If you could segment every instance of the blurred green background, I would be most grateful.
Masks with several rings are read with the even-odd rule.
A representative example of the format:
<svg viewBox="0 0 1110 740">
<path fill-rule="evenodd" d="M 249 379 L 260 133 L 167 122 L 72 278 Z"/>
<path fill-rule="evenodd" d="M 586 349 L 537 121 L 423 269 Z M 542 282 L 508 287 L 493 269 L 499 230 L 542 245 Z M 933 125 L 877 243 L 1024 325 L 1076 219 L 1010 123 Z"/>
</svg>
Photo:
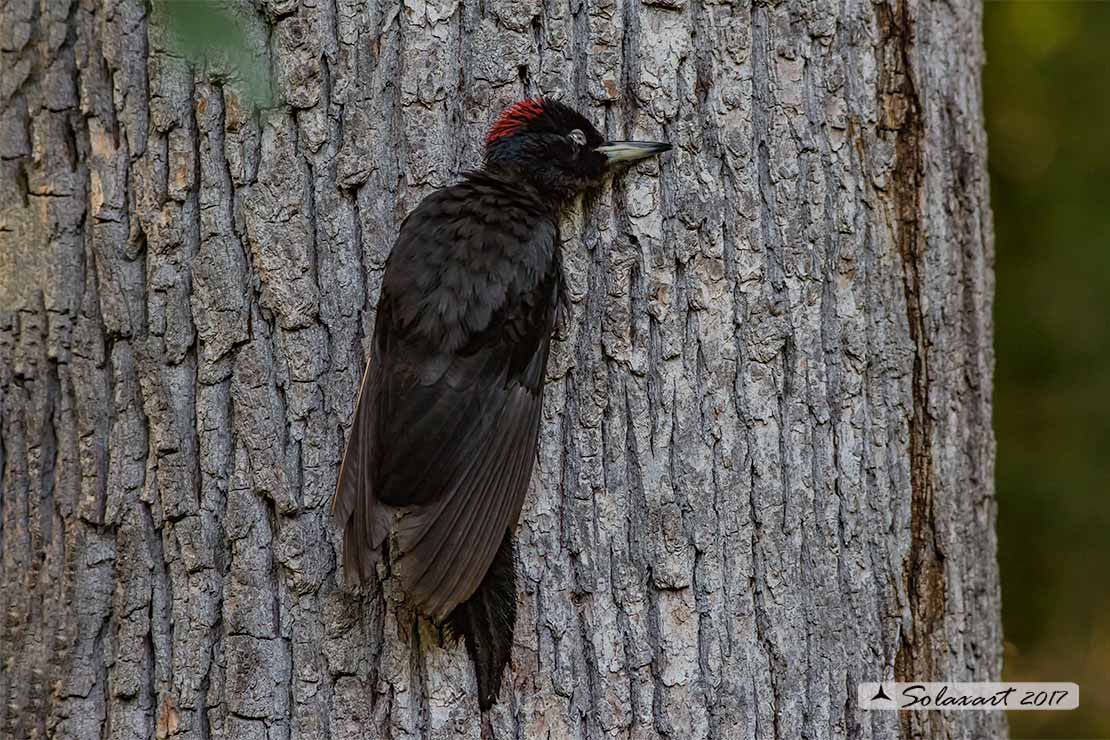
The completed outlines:
<svg viewBox="0 0 1110 740">
<path fill-rule="evenodd" d="M 1075 681 L 1080 684 L 1080 709 L 1073 712 L 1013 712 L 1009 715 L 1012 738 L 1110 738 L 1110 321 L 1110 2 L 986 2 L 984 25 L 987 59 L 983 78 L 996 241 L 996 345 L 995 424 L 998 442 L 997 485 L 1007 680 Z"/>
</svg>

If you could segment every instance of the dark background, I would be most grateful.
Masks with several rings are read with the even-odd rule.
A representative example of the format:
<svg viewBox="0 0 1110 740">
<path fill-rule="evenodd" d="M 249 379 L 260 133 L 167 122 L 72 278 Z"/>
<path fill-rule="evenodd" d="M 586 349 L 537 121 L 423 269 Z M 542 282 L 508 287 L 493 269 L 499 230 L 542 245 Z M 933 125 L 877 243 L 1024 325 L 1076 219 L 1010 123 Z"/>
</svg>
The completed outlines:
<svg viewBox="0 0 1110 740">
<path fill-rule="evenodd" d="M 1010 712 L 1013 738 L 1110 738 L 1110 323 L 1110 2 L 1067 2 L 986 2 L 984 24 L 987 60 L 983 78 L 996 242 L 996 343 L 995 424 L 998 446 L 997 470 L 998 528 L 1006 651 L 1005 680 L 1073 681 L 1080 684 L 1080 709 L 1073 712 Z"/>
</svg>

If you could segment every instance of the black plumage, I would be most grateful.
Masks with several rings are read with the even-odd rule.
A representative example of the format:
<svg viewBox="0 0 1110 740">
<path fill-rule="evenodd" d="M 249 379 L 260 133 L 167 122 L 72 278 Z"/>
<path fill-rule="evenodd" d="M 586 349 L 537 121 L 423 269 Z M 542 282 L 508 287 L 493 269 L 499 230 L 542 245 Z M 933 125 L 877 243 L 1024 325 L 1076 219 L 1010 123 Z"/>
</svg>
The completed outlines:
<svg viewBox="0 0 1110 740">
<path fill-rule="evenodd" d="M 665 150 L 666 145 L 626 142 L 606 143 L 585 118 L 553 100 L 543 99 L 521 103 L 502 114 L 487 138 L 485 167 L 424 199 L 404 221 L 385 268 L 369 363 L 365 372 L 333 506 L 337 523 L 344 528 L 344 571 L 350 583 L 368 579 L 390 543 L 396 550 L 393 561 L 404 592 L 425 613 L 463 638 L 474 662 L 482 710 L 489 709 L 499 693 L 502 671 L 510 656 L 516 604 L 512 537 L 531 476 L 541 415 L 543 383 L 562 285 L 558 229 L 560 207 L 578 191 L 601 181 L 610 163 Z"/>
</svg>

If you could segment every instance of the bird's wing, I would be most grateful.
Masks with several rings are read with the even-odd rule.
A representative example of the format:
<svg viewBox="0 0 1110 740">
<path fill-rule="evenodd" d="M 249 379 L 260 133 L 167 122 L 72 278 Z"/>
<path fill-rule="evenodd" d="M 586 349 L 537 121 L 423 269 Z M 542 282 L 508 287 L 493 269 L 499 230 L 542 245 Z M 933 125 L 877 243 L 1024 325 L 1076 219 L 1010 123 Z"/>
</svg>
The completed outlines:
<svg viewBox="0 0 1110 740">
<path fill-rule="evenodd" d="M 554 255 L 547 265 L 491 264 L 478 275 L 453 275 L 454 265 L 443 266 L 436 280 L 414 290 L 419 280 L 406 272 L 406 255 L 399 240 L 395 270 L 388 269 L 376 327 L 374 354 L 365 378 L 337 492 L 336 515 L 346 526 L 345 566 L 361 577 L 388 532 L 390 511 L 398 513 L 395 525 L 399 573 L 406 593 L 431 616 L 440 620 L 478 588 L 508 528 L 515 526 L 529 482 L 541 414 L 542 390 L 560 274 Z M 521 253 L 542 254 L 543 250 L 517 245 Z M 426 273 L 436 271 L 434 259 L 424 265 Z"/>
<path fill-rule="evenodd" d="M 405 507 L 395 528 L 399 552 L 398 569 L 407 594 L 431 616 L 441 619 L 476 590 L 508 529 L 514 527 L 525 496 L 534 459 L 541 409 L 543 372 L 549 339 L 541 339 L 521 377 L 507 373 L 504 363 L 467 358 L 452 365 L 444 378 L 415 392 L 415 403 L 404 403 L 384 425 L 392 433 L 382 455 L 382 498 L 395 506 Z"/>
</svg>

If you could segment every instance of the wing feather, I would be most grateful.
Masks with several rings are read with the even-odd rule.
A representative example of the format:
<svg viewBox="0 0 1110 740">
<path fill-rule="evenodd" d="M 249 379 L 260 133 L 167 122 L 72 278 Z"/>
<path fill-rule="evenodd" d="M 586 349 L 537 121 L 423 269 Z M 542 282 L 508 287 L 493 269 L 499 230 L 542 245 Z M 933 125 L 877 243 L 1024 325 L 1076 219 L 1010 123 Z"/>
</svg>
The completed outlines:
<svg viewBox="0 0 1110 740">
<path fill-rule="evenodd" d="M 404 227 L 386 271 L 375 329 L 372 360 L 365 373 L 333 506 L 336 520 L 344 527 L 344 567 L 349 581 L 366 580 L 378 561 L 391 528 L 397 548 L 397 572 L 409 597 L 433 618 L 442 619 L 474 593 L 520 513 L 533 466 L 542 406 L 543 382 L 561 279 L 553 228 L 537 233 L 538 243 L 502 245 L 509 258 L 494 260 L 485 251 L 472 260 L 486 271 L 461 278 L 454 263 L 440 262 L 440 277 L 430 281 L 426 276 L 440 254 L 420 247 L 421 233 Z M 469 284 L 467 294 L 444 295 L 445 287 Z M 546 259 L 522 268 L 518 260 L 545 254 Z M 440 314 L 439 324 L 431 320 L 429 311 Z"/>
<path fill-rule="evenodd" d="M 380 558 L 383 543 L 388 533 L 388 513 L 376 502 L 372 486 L 374 438 L 374 405 L 378 397 L 376 391 L 379 367 L 371 361 L 365 369 L 356 406 L 350 439 L 340 469 L 336 493 L 332 502 L 333 518 L 344 528 L 344 571 L 347 582 L 351 584 L 368 580 Z"/>
<path fill-rule="evenodd" d="M 400 572 L 406 591 L 433 617 L 441 619 L 475 591 L 494 557 L 506 530 L 514 525 L 527 488 L 533 460 L 540 413 L 540 396 L 517 387 L 484 451 L 444 499 L 444 507 L 431 507 L 414 515 L 419 520 L 398 533 L 398 542 L 401 549 Z"/>
</svg>

